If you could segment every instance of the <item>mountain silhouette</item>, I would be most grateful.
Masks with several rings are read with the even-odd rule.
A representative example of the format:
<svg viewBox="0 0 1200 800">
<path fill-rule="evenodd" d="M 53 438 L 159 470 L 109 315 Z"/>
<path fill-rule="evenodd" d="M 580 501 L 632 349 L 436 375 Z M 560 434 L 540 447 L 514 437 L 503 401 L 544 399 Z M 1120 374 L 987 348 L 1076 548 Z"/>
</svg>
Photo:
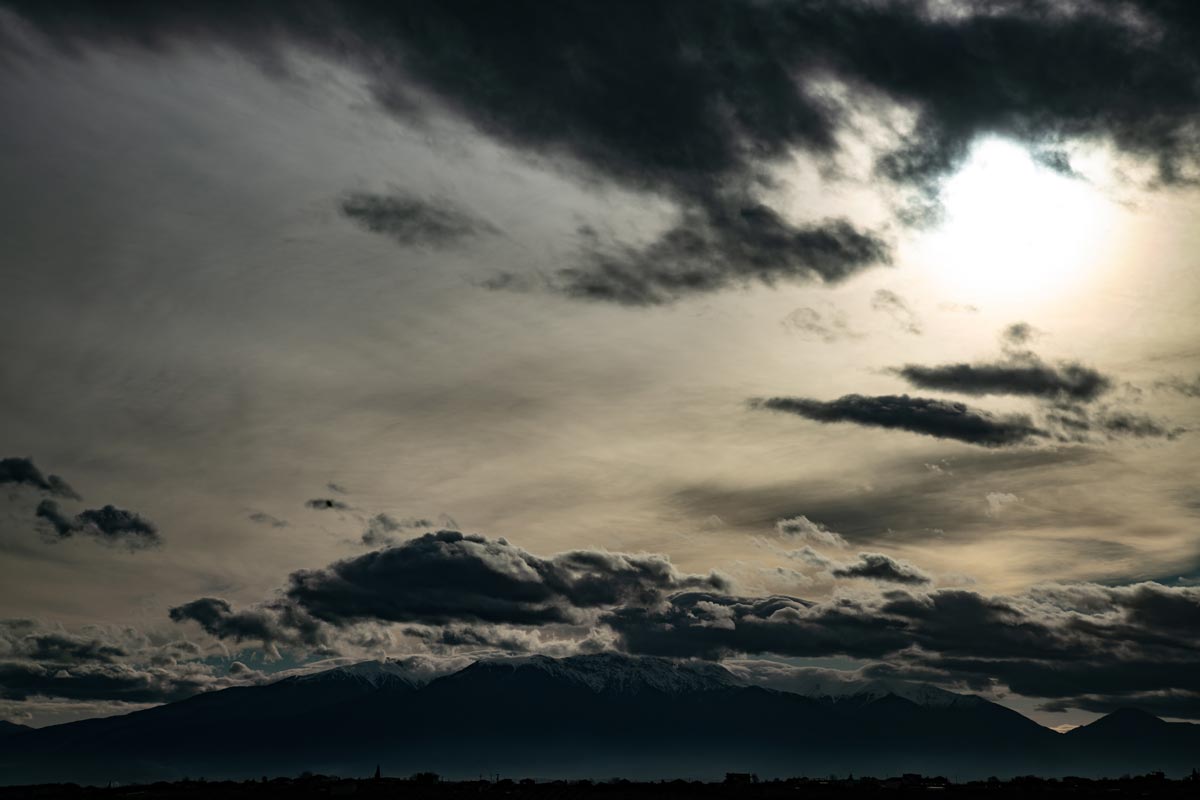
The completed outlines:
<svg viewBox="0 0 1200 800">
<path fill-rule="evenodd" d="M 0 783 L 146 781 L 203 776 L 213 779 L 297 774 L 305 770 L 350 776 L 370 776 L 378 764 L 387 775 L 431 771 L 456 779 L 496 773 L 543 777 L 718 778 L 726 772 L 753 772 L 762 776 L 887 775 L 916 772 L 966 778 L 1023 774 L 1121 774 L 1147 762 L 1150 768 L 1184 773 L 1200 760 L 1195 726 L 1167 723 L 1143 712 L 1120 712 L 1064 736 L 1046 729 L 1018 713 L 984 699 L 906 682 L 866 681 L 782 691 L 749 684 L 717 664 L 602 654 L 557 659 L 544 656 L 485 659 L 427 682 L 397 662 L 368 662 L 256 686 L 236 687 L 121 716 L 81 721 L 10 734 L 0 750 Z"/>
<path fill-rule="evenodd" d="M 0 720 L 0 738 L 22 733 L 27 732 L 34 729 L 29 727 L 4 720 Z"/>
<path fill-rule="evenodd" d="M 1065 737 L 1077 762 L 1091 759 L 1110 760 L 1123 766 L 1121 772 L 1133 774 L 1155 771 L 1179 773 L 1200 764 L 1200 725 L 1167 722 L 1146 711 L 1130 708 L 1117 710 L 1087 725 L 1071 730 Z"/>
</svg>

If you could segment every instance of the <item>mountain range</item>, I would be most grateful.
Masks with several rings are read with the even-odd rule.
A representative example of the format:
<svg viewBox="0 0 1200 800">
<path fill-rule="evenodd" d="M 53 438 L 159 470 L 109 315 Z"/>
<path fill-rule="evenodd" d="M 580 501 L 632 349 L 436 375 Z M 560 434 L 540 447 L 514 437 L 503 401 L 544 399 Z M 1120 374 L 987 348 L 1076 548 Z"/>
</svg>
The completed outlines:
<svg viewBox="0 0 1200 800">
<path fill-rule="evenodd" d="M 754 772 L 761 776 L 886 775 L 914 772 L 960 779 L 1026 774 L 1103 776 L 1154 771 L 1183 774 L 1200 764 L 1200 725 L 1165 722 L 1145 712 L 1122 710 L 1063 735 L 984 698 L 901 681 L 815 682 L 784 691 L 751 684 L 717 664 L 599 653 L 558 659 L 542 656 L 485 659 L 428 681 L 397 662 L 367 662 L 254 686 L 235 687 L 120 716 L 79 721 L 37 729 L 0 725 L 0 784 L 71 781 L 86 783 L 292 775 L 307 771 L 354 776 L 370 775 L 378 765 L 391 776 L 430 770 L 455 779 L 497 774 L 546 778 L 718 778 L 726 772 Z"/>
</svg>

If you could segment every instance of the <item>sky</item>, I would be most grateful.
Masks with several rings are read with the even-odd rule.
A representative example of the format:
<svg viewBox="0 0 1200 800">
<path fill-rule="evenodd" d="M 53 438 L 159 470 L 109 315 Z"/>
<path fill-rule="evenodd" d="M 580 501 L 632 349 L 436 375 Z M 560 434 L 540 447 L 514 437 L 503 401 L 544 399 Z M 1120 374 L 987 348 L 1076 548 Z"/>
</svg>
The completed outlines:
<svg viewBox="0 0 1200 800">
<path fill-rule="evenodd" d="M 1073 726 L 1130 705 L 1173 719 L 1200 720 L 1200 490 L 1195 433 L 1200 421 L 1200 191 L 1200 11 L 1185 0 L 929 2 L 895 0 L 552 3 L 52 3 L 3 0 L 0 4 L 0 319 L 0 718 L 36 725 L 121 712 L 316 666 L 387 656 L 436 672 L 494 652 L 618 652 L 723 661 L 776 686 L 834 668 L 843 677 L 895 677 L 988 696 L 1051 726 Z"/>
</svg>

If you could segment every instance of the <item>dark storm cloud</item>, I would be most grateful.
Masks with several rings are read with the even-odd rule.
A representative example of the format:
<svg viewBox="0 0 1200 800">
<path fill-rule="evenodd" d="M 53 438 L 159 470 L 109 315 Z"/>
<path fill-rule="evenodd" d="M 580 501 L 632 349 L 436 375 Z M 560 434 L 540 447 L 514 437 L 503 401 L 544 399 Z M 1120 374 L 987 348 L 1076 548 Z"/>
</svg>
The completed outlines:
<svg viewBox="0 0 1200 800">
<path fill-rule="evenodd" d="M 1047 364 L 1034 357 L 979 364 L 955 363 L 930 366 L 910 364 L 894 369 L 895 373 L 912 385 L 919 388 L 974 395 L 1019 395 L 1050 399 L 1062 399 L 1085 402 L 1093 401 L 1112 387 L 1112 379 L 1096 370 L 1075 362 L 1064 362 L 1056 366 Z"/>
<path fill-rule="evenodd" d="M 274 637 L 271 625 L 264 616 L 243 612 L 235 615 L 230 604 L 223 599 L 207 597 L 195 600 L 169 610 L 169 618 L 177 623 L 187 620 L 195 621 L 207 632 L 219 638 L 231 638 L 238 641 L 249 639 L 258 639 L 270 642 Z"/>
<path fill-rule="evenodd" d="M 442 530 L 319 569 L 293 572 L 285 593 L 286 599 L 311 616 L 336 625 L 366 620 L 442 624 L 456 621 L 534 625 L 575 621 L 579 611 L 631 602 L 650 602 L 666 592 L 692 586 L 723 587 L 721 577 L 680 575 L 664 557 L 576 550 L 544 559 L 500 540 Z"/>
<path fill-rule="evenodd" d="M 1039 333 L 1033 326 L 1024 321 L 1010 324 L 1002 330 L 1000 337 L 1003 344 L 1010 347 L 1021 347 L 1028 344 L 1038 337 Z"/>
<path fill-rule="evenodd" d="M 1185 430 L 1113 403 L 1096 403 L 1118 385 L 1114 378 L 1088 366 L 1070 360 L 1048 365 L 1026 346 L 1040 334 L 1029 323 L 1019 322 L 1008 326 L 999 334 L 1006 356 L 1001 360 L 979 363 L 952 363 L 932 366 L 909 364 L 890 370 L 915 387 L 973 395 L 1006 395 L 1030 397 L 1043 401 L 1039 418 L 1042 433 L 1063 442 L 1094 443 L 1107 439 L 1128 438 L 1177 438 Z"/>
<path fill-rule="evenodd" d="M 142 634 L 127 628 L 116 630 L 93 628 L 81 634 L 48 627 L 35 620 L 0 620 L 0 699 L 21 700 L 36 696 L 74 700 L 103 700 L 133 702 L 166 702 L 183 698 L 207 689 L 220 688 L 231 683 L 215 676 L 211 666 L 197 662 L 202 652 L 194 644 L 184 641 L 154 642 Z"/>
<path fill-rule="evenodd" d="M 693 592 L 676 595 L 658 608 L 627 607 L 614 610 L 602 619 L 618 633 L 622 645 L 628 652 L 675 657 L 717 658 L 738 653 L 773 653 L 786 656 L 809 657 L 839 654 L 872 659 L 902 649 L 911 641 L 901 620 L 871 616 L 864 607 L 850 600 L 823 606 L 788 596 L 738 597 L 712 593 Z"/>
<path fill-rule="evenodd" d="M 95 639 L 89 639 L 60 632 L 44 632 L 27 636 L 22 641 L 24 653 L 27 657 L 40 661 L 71 662 L 111 662 L 118 658 L 129 654 L 120 647 Z"/>
<path fill-rule="evenodd" d="M 1158 713 L 1197 717 L 1195 698 L 1200 689 L 1200 588 L 1145 583 L 1119 587 L 1084 584 L 1044 587 L 1019 596 L 989 596 L 968 590 L 892 591 L 873 596 L 813 603 L 789 597 L 750 598 L 695 592 L 677 594 L 655 607 L 619 607 L 603 618 L 618 633 L 620 646 L 631 652 L 679 657 L 717 658 L 741 654 L 771 654 L 802 657 L 843 656 L 887 660 L 865 668 L 869 674 L 946 683 L 984 689 L 1000 685 L 1025 696 L 1047 698 L 1060 707 L 1096 708 L 1135 704 L 1141 697 L 1154 696 Z"/>
<path fill-rule="evenodd" d="M 1110 694 L 1091 694 L 1073 697 L 1065 700 L 1051 700 L 1037 706 L 1041 711 L 1060 712 L 1074 708 L 1106 715 L 1118 710 L 1134 708 L 1160 716 L 1195 720 L 1200 719 L 1200 692 L 1167 690 Z"/>
<path fill-rule="evenodd" d="M 1024 597 L 986 600 L 964 592 L 949 607 L 940 607 L 926 599 L 897 600 L 891 611 L 911 613 L 921 621 L 928 635 L 922 647 L 939 655 L 923 659 L 923 666 L 967 682 L 997 679 L 1016 692 L 1035 697 L 1055 698 L 1061 706 L 1088 707 L 1099 694 L 1114 702 L 1122 696 L 1130 706 L 1142 693 L 1194 693 L 1200 690 L 1200 591 L 1193 587 L 1166 587 L 1152 582 L 1118 587 L 1085 584 L 1037 589 Z M 977 624 L 997 634 L 991 646 L 970 630 Z M 1192 716 L 1186 703 L 1179 704 L 1175 713 Z"/>
<path fill-rule="evenodd" d="M 28 486 L 43 492 L 70 499 L 80 499 L 79 495 L 58 475 L 44 475 L 36 466 L 30 458 L 16 457 L 0 458 L 0 484 Z"/>
<path fill-rule="evenodd" d="M 637 306 L 662 305 L 690 295 L 758 282 L 769 285 L 786 280 L 818 280 L 834 283 L 865 267 L 891 260 L 886 243 L 874 234 L 861 231 L 842 219 L 816 224 L 796 227 L 763 205 L 748 205 L 732 209 L 714 208 L 703 214 L 690 213 L 684 223 L 669 230 L 652 244 L 642 248 L 599 242 L 592 234 L 581 265 L 562 269 L 551 285 L 571 297 Z"/>
<path fill-rule="evenodd" d="M 157 547 L 163 542 L 156 526 L 136 513 L 108 505 L 98 509 L 87 509 L 72 517 L 62 511 L 56 502 L 48 499 L 41 501 L 36 510 L 36 516 L 46 522 L 59 539 L 63 539 L 82 534 L 112 544 L 120 544 L 134 550 Z"/>
<path fill-rule="evenodd" d="M 1115 1 L 1069 8 L 1053 3 L 1013 3 L 1006 10 L 943 23 L 904 25 L 892 31 L 895 41 L 890 47 L 859 29 L 847 34 L 860 44 L 853 56 L 867 78 L 890 94 L 913 97 L 920 105 L 919 121 L 909 142 L 881 160 L 882 171 L 902 181 L 930 181 L 959 164 L 972 138 L 986 130 L 1043 146 L 1072 138 L 1104 137 L 1127 153 L 1145 158 L 1157 167 L 1159 179 L 1168 183 L 1184 180 L 1184 171 L 1196 164 L 1197 62 L 1194 53 L 1200 17 L 1189 3 Z M 881 23 L 903 4 L 890 3 L 880 15 L 868 14 L 870 25 Z M 873 57 L 865 49 L 878 44 L 884 48 Z M 1129 81 L 1121 78 L 1143 70 Z"/>
<path fill-rule="evenodd" d="M 880 598 L 862 601 L 845 599 L 819 604 L 788 596 L 740 597 L 708 593 L 693 592 L 677 594 L 655 608 L 620 608 L 603 618 L 619 634 L 622 645 L 631 652 L 682 657 L 716 658 L 739 653 L 761 653 L 805 657 L 843 655 L 876 659 L 905 649 L 915 644 L 911 621 L 901 614 L 882 614 L 880 606 L 888 602 Z"/>
<path fill-rule="evenodd" d="M 830 401 L 823 401 L 799 397 L 781 397 L 751 400 L 752 407 L 793 414 L 822 423 L 851 423 L 866 426 L 901 430 L 988 447 L 1003 447 L 1027 443 L 1034 439 L 1048 436 L 1047 432 L 1035 427 L 1028 416 L 1016 414 L 1001 416 L 975 409 L 958 402 L 904 395 L 870 396 L 852 394 Z"/>
<path fill-rule="evenodd" d="M 316 510 L 348 510 L 350 506 L 339 500 L 331 498 L 315 498 L 305 501 L 305 507 Z"/>
<path fill-rule="evenodd" d="M 416 2 L 401 5 L 269 2 L 212 5 L 84 1 L 67 4 L 8 0 L 4 3 L 69 52 L 87 45 L 162 51 L 178 43 L 215 40 L 244 50 L 275 71 L 285 69 L 284 48 L 294 46 L 343 60 L 365 73 L 379 106 L 401 117 L 419 115 L 429 101 L 467 120 L 486 136 L 549 163 L 666 197 L 677 203 L 687 222 L 644 250 L 612 248 L 561 274 L 560 288 L 572 296 L 643 305 L 756 280 L 836 279 L 881 259 L 882 246 L 869 234 L 787 224 L 756 204 L 754 188 L 797 150 L 827 162 L 849 124 L 846 107 L 818 87 L 818 79 L 850 87 L 856 103 L 890 103 L 911 112 L 915 125 L 876 159 L 876 175 L 920 190 L 926 212 L 935 205 L 938 181 L 962 164 L 976 138 L 1002 135 L 1026 144 L 1060 172 L 1070 168 L 1063 147 L 1074 140 L 1103 141 L 1152 165 L 1161 183 L 1185 183 L 1196 169 L 1200 112 L 1199 14 L 1190 3 L 1107 0 L 1088 5 L 1030 1 L 949 12 L 925 2 L 662 2 L 653 4 Z"/>
<path fill-rule="evenodd" d="M 0 661 L 0 698 L 22 701 L 34 695 L 77 700 L 116 700 L 130 702 L 168 702 L 185 698 L 207 688 L 208 680 L 191 680 L 161 670 L 145 669 L 123 664 L 98 664 L 67 668 L 30 662 Z"/>
<path fill-rule="evenodd" d="M 338 205 L 341 213 L 367 231 L 387 236 L 402 245 L 413 246 L 445 247 L 482 234 L 495 234 L 499 231 L 485 220 L 476 217 L 443 200 L 423 199 L 400 192 L 383 195 L 355 191 L 344 196 Z"/>
<path fill-rule="evenodd" d="M 222 598 L 201 598 L 170 610 L 170 618 L 177 622 L 193 621 L 216 638 L 286 646 L 325 647 L 336 629 L 364 623 L 411 623 L 422 626 L 452 626 L 457 633 L 449 638 L 429 633 L 421 637 L 443 646 L 484 642 L 510 649 L 526 649 L 538 641 L 495 626 L 535 626 L 582 621 L 588 612 L 630 604 L 657 603 L 665 594 L 689 588 L 725 590 L 728 583 L 715 572 L 707 576 L 680 574 L 664 556 L 572 550 L 549 558 L 539 557 L 505 542 L 452 531 L 439 531 L 318 569 L 293 572 L 281 598 L 239 612 Z"/>
<path fill-rule="evenodd" d="M 859 578 L 883 582 L 890 582 L 904 584 L 927 584 L 931 582 L 930 578 L 912 565 L 906 564 L 880 553 L 861 553 L 857 562 L 833 569 L 831 574 L 838 578 Z"/>
<path fill-rule="evenodd" d="M 848 657 L 878 661 L 863 672 L 977 688 L 999 687 L 1064 706 L 1083 707 L 1146 695 L 1182 698 L 1169 713 L 1188 714 L 1191 695 L 1200 692 L 1200 587 L 1171 587 L 1150 583 L 1116 586 L 1081 584 L 1043 586 L 1018 595 L 989 595 L 965 589 L 933 588 L 918 569 L 878 554 L 860 554 L 857 564 L 834 566 L 847 577 L 866 577 L 905 588 L 872 588 L 818 602 L 782 595 L 755 597 L 733 595 L 720 577 L 678 574 L 662 556 L 576 551 L 544 559 L 502 541 L 444 530 L 319 569 L 294 573 L 280 599 L 241 613 L 222 600 L 206 597 L 172 610 L 175 621 L 194 621 L 216 637 L 298 645 L 304 638 L 292 629 L 301 622 L 310 626 L 309 647 L 325 640 L 322 634 L 373 623 L 407 623 L 403 632 L 437 651 L 479 647 L 536 652 L 549 645 L 537 633 L 560 623 L 607 626 L 624 652 L 686 658 L 765 654 L 799 657 Z M 576 649 L 602 647 L 605 638 L 551 643 Z"/>
<path fill-rule="evenodd" d="M 1069 403 L 1057 403 L 1050 407 L 1044 415 L 1045 423 L 1054 429 L 1056 437 L 1063 441 L 1088 442 L 1099 439 L 1119 439 L 1123 438 L 1150 439 L 1158 438 L 1173 440 L 1186 433 L 1186 429 L 1144 414 L 1117 407 L 1102 407 L 1093 411 L 1081 405 Z"/>
<path fill-rule="evenodd" d="M 958 589 L 945 589 L 924 594 L 886 593 L 875 610 L 881 614 L 903 619 L 914 643 L 929 652 L 948 656 L 967 655 L 983 658 L 1020 658 L 1040 654 L 1050 654 L 1063 660 L 1083 653 L 1082 645 L 1061 626 L 1023 611 L 1010 598 L 986 596 L 976 592 Z"/>
<path fill-rule="evenodd" d="M 886 314 L 904 331 L 913 335 L 921 335 L 923 331 L 923 326 L 918 316 L 901 296 L 891 290 L 879 289 L 872 295 L 871 306 L 873 310 Z"/>
<path fill-rule="evenodd" d="M 259 641 L 268 646 L 273 644 L 321 646 L 327 642 L 318 623 L 288 603 L 273 603 L 260 607 L 235 611 L 229 602 L 219 598 L 206 597 L 169 609 L 169 617 L 174 622 L 194 621 L 206 632 L 219 639 L 230 639 L 238 642 Z"/>
<path fill-rule="evenodd" d="M 59 664 L 110 663 L 128 655 L 126 648 L 112 641 L 108 641 L 98 636 L 88 636 L 70 633 L 60 629 L 49 629 L 34 620 L 0 620 L 0 657 L 26 659 Z"/>
</svg>

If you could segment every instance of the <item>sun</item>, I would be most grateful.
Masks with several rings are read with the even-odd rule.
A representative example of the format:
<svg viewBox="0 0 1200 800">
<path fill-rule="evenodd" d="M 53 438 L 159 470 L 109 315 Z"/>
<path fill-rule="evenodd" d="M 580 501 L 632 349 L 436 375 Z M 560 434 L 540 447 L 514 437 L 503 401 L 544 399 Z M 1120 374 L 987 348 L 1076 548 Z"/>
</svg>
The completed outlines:
<svg viewBox="0 0 1200 800">
<path fill-rule="evenodd" d="M 1029 298 L 1064 292 L 1085 278 L 1089 266 L 1103 253 L 1106 232 L 1111 229 L 1114 213 L 1111 202 L 1086 179 L 1054 170 L 1035 161 L 1026 148 L 1002 139 L 989 139 L 978 143 L 964 167 L 944 184 L 942 195 L 945 212 L 943 223 L 923 239 L 920 255 L 936 274 L 936 281 L 960 297 L 976 300 Z"/>
</svg>

